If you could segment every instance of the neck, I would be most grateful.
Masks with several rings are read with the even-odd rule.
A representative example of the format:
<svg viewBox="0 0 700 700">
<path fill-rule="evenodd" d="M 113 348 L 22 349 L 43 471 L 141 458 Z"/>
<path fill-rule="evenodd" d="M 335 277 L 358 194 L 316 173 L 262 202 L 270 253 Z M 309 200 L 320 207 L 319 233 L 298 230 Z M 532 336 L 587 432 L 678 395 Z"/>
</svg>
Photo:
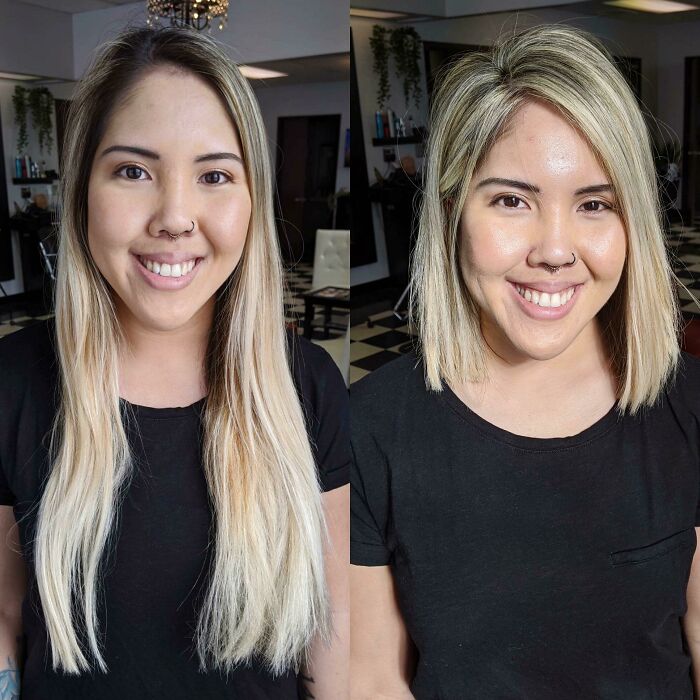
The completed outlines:
<svg viewBox="0 0 700 700">
<path fill-rule="evenodd" d="M 560 401 L 565 397 L 589 387 L 607 385 L 614 394 L 614 383 L 607 351 L 597 318 L 594 318 L 564 351 L 551 359 L 539 360 L 511 351 L 504 350 L 505 343 L 499 343 L 497 338 L 489 337 L 488 331 L 483 328 L 487 351 L 487 368 L 490 386 L 507 390 L 511 396 L 519 395 L 528 397 L 536 386 L 538 398 L 545 401 Z"/>
<path fill-rule="evenodd" d="M 120 360 L 119 369 L 120 396 L 133 403 L 155 407 L 164 407 L 194 403 L 206 395 L 205 360 L 213 318 L 214 304 L 213 299 L 181 327 L 163 330 L 144 325 L 118 300 L 117 305 L 117 315 L 126 339 L 126 348 Z"/>
</svg>

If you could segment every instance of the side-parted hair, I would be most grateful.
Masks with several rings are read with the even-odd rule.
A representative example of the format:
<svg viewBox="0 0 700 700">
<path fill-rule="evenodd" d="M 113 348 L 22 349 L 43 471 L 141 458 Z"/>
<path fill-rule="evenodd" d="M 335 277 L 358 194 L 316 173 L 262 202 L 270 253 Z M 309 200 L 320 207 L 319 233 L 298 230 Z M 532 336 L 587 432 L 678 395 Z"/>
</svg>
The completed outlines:
<svg viewBox="0 0 700 700">
<path fill-rule="evenodd" d="M 633 413 L 643 405 L 652 405 L 676 367 L 679 357 L 680 315 L 674 285 L 675 278 L 666 253 L 650 135 L 637 100 L 606 49 L 594 36 L 572 27 L 544 24 L 498 40 L 488 52 L 469 53 L 447 68 L 438 80 L 431 111 L 430 133 L 426 153 L 426 175 L 412 275 L 411 308 L 419 333 L 427 387 L 440 392 L 443 380 L 450 383 L 486 380 L 485 345 L 479 324 L 479 309 L 463 281 L 458 259 L 460 219 L 472 177 L 518 110 L 530 100 L 541 100 L 554 107 L 585 138 L 613 186 L 627 238 L 627 257 L 618 287 L 598 315 L 618 384 L 618 408 Z"/>
<path fill-rule="evenodd" d="M 203 413 L 203 465 L 213 510 L 211 566 L 194 640 L 202 669 L 215 668 L 225 671 L 256 656 L 275 674 L 304 662 L 313 636 L 329 637 L 330 623 L 323 568 L 323 545 L 326 532 L 317 473 L 298 394 L 291 375 L 283 313 L 283 276 L 273 213 L 273 185 L 266 135 L 256 99 L 248 82 L 213 39 L 189 29 L 130 27 L 102 47 L 77 87 L 69 112 L 62 162 L 61 209 L 55 305 L 60 385 L 59 409 L 51 437 L 52 464 L 39 507 L 35 551 L 38 587 L 48 630 L 53 667 L 75 675 L 94 666 L 106 672 L 98 614 L 103 563 L 114 540 L 121 498 L 132 474 L 132 460 L 118 388 L 118 360 L 127 343 L 116 317 L 114 294 L 91 257 L 87 244 L 88 185 L 93 161 L 112 114 L 131 94 L 139 81 L 155 69 L 180 70 L 199 77 L 216 92 L 240 138 L 252 202 L 251 218 L 241 260 L 218 293 L 205 366 L 208 392 Z"/>
</svg>

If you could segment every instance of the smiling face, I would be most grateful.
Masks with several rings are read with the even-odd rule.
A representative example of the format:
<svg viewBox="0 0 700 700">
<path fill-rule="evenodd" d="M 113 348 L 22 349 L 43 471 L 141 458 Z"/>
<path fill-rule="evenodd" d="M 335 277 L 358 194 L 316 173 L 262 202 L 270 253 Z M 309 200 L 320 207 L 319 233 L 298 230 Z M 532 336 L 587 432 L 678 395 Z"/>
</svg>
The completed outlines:
<svg viewBox="0 0 700 700">
<path fill-rule="evenodd" d="M 237 266 L 243 250 L 251 214 L 251 199 L 238 135 L 216 93 L 198 77 L 168 68 L 157 68 L 142 79 L 114 112 L 95 154 L 88 189 L 88 245 L 94 261 L 114 291 L 118 315 L 124 324 L 137 322 L 141 327 L 164 331 L 177 329 L 196 321 L 211 318 L 216 292 Z M 124 145 L 139 152 L 123 150 Z"/>
<path fill-rule="evenodd" d="M 577 344 L 583 352 L 599 336 L 595 317 L 613 293 L 621 277 L 626 253 L 626 235 L 609 179 L 583 137 L 555 109 L 544 103 L 533 101 L 524 105 L 514 116 L 508 131 L 492 148 L 472 178 L 460 222 L 460 265 L 467 288 L 480 308 L 482 333 L 489 346 L 501 357 L 513 363 L 530 358 L 541 360 L 552 359 Z"/>
</svg>

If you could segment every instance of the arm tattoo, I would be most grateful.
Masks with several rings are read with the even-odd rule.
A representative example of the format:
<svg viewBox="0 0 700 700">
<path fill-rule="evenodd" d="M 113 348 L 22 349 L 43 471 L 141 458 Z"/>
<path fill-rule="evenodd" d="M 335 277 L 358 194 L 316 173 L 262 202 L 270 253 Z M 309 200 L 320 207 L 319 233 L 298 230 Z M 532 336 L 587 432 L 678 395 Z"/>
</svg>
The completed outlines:
<svg viewBox="0 0 700 700">
<path fill-rule="evenodd" d="M 304 700 L 315 700 L 315 697 L 312 693 L 309 685 L 314 683 L 314 679 L 311 677 L 303 674 L 299 674 L 300 684 L 300 691 L 301 693 L 300 698 Z M 2 700 L 2 696 L 0 696 L 0 700 Z"/>
<path fill-rule="evenodd" d="M 7 667 L 0 670 L 0 700 L 19 700 L 20 695 L 19 686 L 20 688 L 19 671 L 12 658 L 13 657 L 7 656 Z"/>
</svg>

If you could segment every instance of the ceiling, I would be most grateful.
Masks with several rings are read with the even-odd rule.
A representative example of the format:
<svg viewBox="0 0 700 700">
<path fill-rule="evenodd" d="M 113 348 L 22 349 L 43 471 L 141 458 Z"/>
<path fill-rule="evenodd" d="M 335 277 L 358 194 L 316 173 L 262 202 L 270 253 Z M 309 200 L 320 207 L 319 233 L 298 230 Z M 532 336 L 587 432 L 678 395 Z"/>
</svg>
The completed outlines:
<svg viewBox="0 0 700 700">
<path fill-rule="evenodd" d="M 700 0 L 683 0 L 698 6 L 698 10 L 662 14 L 634 11 L 606 5 L 603 0 L 431 0 L 350 0 L 351 8 L 389 11 L 406 13 L 409 17 L 383 20 L 401 23 L 445 19 L 484 14 L 493 14 L 502 12 L 533 11 L 545 9 L 569 12 L 584 16 L 599 16 L 648 23 L 663 24 L 694 21 L 700 20 Z"/>
<path fill-rule="evenodd" d="M 134 2 L 134 0 L 13 0 L 20 3 L 37 6 L 53 10 L 72 14 L 107 8 L 116 6 L 129 4 Z"/>
<path fill-rule="evenodd" d="M 253 65 L 257 67 L 288 73 L 288 76 L 265 80 L 256 80 L 252 82 L 255 89 L 263 87 L 273 87 L 291 84 L 326 82 L 350 81 L 350 53 L 345 53 L 306 57 L 293 59 L 257 62 Z"/>
</svg>

